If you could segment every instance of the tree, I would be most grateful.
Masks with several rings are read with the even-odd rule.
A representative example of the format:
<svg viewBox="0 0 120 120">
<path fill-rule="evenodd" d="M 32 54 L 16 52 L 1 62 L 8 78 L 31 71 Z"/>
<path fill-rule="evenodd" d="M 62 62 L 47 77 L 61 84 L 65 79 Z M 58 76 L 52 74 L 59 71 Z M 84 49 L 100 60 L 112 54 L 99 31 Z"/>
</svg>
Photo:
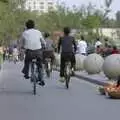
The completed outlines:
<svg viewBox="0 0 120 120">
<path fill-rule="evenodd" d="M 119 28 L 120 26 L 120 11 L 117 11 L 116 14 L 116 23 Z"/>
</svg>

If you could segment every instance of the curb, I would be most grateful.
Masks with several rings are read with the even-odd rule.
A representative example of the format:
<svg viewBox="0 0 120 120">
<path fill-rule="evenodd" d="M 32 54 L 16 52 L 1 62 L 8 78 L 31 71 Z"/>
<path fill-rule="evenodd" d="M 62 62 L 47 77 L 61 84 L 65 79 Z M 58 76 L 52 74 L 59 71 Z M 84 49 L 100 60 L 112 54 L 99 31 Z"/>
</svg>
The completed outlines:
<svg viewBox="0 0 120 120">
<path fill-rule="evenodd" d="M 88 82 L 98 85 L 105 86 L 103 85 L 108 85 L 108 83 L 107 82 L 103 82 L 93 78 L 86 77 L 81 75 L 75 74 L 75 77 L 81 79 L 82 79 Z"/>
<path fill-rule="evenodd" d="M 108 85 L 107 81 L 105 82 L 101 81 L 103 80 L 100 81 L 96 79 L 85 76 L 81 75 L 75 74 L 75 77 L 79 79 L 82 79 L 88 82 L 98 85 L 105 86 L 103 85 Z M 53 70 L 58 71 L 60 71 L 56 68 Z"/>
</svg>

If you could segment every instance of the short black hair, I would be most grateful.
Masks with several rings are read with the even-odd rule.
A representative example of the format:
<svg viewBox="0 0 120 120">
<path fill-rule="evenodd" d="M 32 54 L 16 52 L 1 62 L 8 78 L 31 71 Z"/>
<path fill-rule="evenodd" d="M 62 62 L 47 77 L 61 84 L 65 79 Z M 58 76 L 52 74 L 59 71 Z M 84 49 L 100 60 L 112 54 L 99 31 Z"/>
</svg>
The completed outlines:
<svg viewBox="0 0 120 120">
<path fill-rule="evenodd" d="M 98 45 L 97 48 L 100 48 L 100 45 Z"/>
<path fill-rule="evenodd" d="M 117 50 L 117 47 L 115 46 L 112 47 L 114 48 L 112 49 Z"/>
<path fill-rule="evenodd" d="M 65 35 L 69 35 L 70 31 L 71 31 L 69 27 L 64 27 L 64 33 Z"/>
<path fill-rule="evenodd" d="M 28 20 L 26 23 L 26 25 L 27 29 L 31 29 L 35 27 L 35 24 L 33 20 Z"/>
<path fill-rule="evenodd" d="M 82 34 L 81 36 L 81 40 L 84 40 L 84 36 Z"/>
<path fill-rule="evenodd" d="M 96 41 L 100 41 L 100 38 L 97 38 Z"/>
<path fill-rule="evenodd" d="M 50 36 L 51 35 L 47 32 L 44 33 L 44 38 L 46 38 Z"/>
</svg>

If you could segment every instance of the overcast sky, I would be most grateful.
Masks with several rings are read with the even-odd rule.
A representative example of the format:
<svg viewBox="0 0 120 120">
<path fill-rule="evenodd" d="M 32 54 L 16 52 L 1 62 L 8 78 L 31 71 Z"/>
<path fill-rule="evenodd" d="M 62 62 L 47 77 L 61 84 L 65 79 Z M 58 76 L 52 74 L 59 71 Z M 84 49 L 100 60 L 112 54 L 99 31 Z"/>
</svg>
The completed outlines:
<svg viewBox="0 0 120 120">
<path fill-rule="evenodd" d="M 91 2 L 97 6 L 98 7 L 100 7 L 102 4 L 103 6 L 104 0 L 60 0 L 63 1 L 68 5 L 70 6 L 76 4 L 74 5 L 78 5 L 85 4 L 86 5 L 90 2 Z M 117 10 L 120 10 L 120 3 L 119 5 L 120 1 L 120 0 L 113 0 L 112 7 L 111 5 L 112 12 L 112 16 L 114 16 L 114 12 L 115 14 Z"/>
</svg>

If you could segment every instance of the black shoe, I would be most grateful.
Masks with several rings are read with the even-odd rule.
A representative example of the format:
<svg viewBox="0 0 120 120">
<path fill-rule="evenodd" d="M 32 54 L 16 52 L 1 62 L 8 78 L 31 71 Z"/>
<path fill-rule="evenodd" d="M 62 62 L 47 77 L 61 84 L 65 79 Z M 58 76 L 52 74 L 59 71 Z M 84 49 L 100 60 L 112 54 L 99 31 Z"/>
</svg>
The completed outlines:
<svg viewBox="0 0 120 120">
<path fill-rule="evenodd" d="M 72 70 L 71 76 L 75 76 L 74 70 L 73 72 Z"/>
<path fill-rule="evenodd" d="M 43 81 L 39 81 L 38 84 L 41 86 L 45 86 L 45 82 L 42 80 Z"/>
<path fill-rule="evenodd" d="M 24 68 L 21 72 L 24 74 L 25 74 Z"/>
<path fill-rule="evenodd" d="M 27 75 L 24 75 L 25 80 L 26 79 L 27 79 L 31 78 Z"/>
</svg>

